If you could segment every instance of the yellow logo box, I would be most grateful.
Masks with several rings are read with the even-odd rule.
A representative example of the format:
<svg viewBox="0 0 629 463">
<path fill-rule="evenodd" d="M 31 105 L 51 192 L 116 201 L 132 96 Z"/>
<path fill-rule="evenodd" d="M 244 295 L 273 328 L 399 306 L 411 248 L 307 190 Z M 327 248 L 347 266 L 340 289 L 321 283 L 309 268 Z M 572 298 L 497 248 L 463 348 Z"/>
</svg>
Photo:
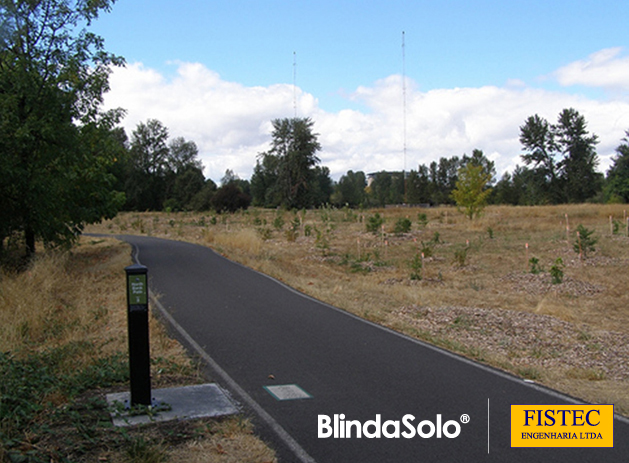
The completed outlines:
<svg viewBox="0 0 629 463">
<path fill-rule="evenodd" d="M 511 405 L 511 447 L 613 447 L 614 409 L 613 405 Z"/>
</svg>

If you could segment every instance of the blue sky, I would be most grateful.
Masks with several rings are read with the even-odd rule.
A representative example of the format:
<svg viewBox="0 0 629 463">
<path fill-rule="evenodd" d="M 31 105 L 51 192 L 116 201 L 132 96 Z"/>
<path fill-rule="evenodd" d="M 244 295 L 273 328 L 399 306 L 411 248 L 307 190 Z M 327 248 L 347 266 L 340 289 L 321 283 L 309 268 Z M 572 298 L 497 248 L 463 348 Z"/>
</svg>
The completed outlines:
<svg viewBox="0 0 629 463">
<path fill-rule="evenodd" d="M 118 0 L 111 13 L 102 16 L 91 28 L 105 39 L 107 50 L 125 57 L 129 66 L 114 73 L 108 104 L 125 107 L 130 111 L 125 125 L 130 133 L 136 123 L 151 117 L 161 119 L 171 130 L 171 135 L 193 139 L 199 146 L 208 176 L 218 179 L 227 167 L 248 178 L 255 164 L 256 155 L 268 145 L 270 118 L 293 116 L 293 60 L 295 55 L 298 115 L 312 117 L 321 136 L 323 164 L 329 165 L 336 179 L 348 169 L 371 171 L 402 168 L 399 160 L 403 142 L 402 84 L 402 31 L 406 45 L 408 169 L 443 156 L 460 155 L 480 148 L 495 160 L 500 174 L 519 162 L 518 128 L 527 116 L 538 113 L 553 122 L 562 108 L 572 106 L 583 113 L 600 140 L 601 171 L 609 165 L 609 159 L 629 125 L 629 77 L 627 21 L 629 17 L 629 1 L 399 1 L 282 1 L 146 1 Z M 194 122 L 190 113 L 209 119 L 223 119 L 223 124 Z M 159 96 L 168 95 L 167 110 L 159 105 Z"/>
</svg>

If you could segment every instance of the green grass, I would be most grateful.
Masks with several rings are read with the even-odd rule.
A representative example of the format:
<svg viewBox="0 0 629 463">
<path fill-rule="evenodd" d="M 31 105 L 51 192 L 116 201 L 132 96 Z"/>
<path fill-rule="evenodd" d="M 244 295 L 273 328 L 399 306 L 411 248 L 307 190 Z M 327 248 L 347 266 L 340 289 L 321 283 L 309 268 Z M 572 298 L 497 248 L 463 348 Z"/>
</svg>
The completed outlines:
<svg viewBox="0 0 629 463">
<path fill-rule="evenodd" d="M 88 390 L 125 383 L 128 379 L 128 365 L 125 355 L 117 354 L 100 358 L 81 368 L 74 369 L 70 368 L 76 355 L 76 351 L 91 348 L 83 344 L 70 344 L 65 346 L 40 353 L 32 352 L 22 358 L 17 358 L 9 353 L 0 353 L 0 393 L 2 397 L 0 404 L 0 440 L 9 461 L 27 461 L 34 462 L 65 461 L 64 452 L 25 445 L 28 440 L 39 439 L 43 434 L 50 433 L 50 429 L 61 423 L 71 423 L 74 432 L 84 441 L 93 442 L 103 421 L 84 420 L 74 407 L 59 405 L 71 403 Z M 101 410 L 106 407 L 103 401 L 92 401 L 91 407 Z M 81 451 L 81 446 L 74 445 L 75 450 Z"/>
</svg>

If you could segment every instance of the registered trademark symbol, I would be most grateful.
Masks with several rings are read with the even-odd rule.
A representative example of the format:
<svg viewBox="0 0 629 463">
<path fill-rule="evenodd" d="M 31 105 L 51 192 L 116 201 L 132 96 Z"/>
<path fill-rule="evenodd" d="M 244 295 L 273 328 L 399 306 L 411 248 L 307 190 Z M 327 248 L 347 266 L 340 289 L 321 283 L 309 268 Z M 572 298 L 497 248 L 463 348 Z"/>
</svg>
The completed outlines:
<svg viewBox="0 0 629 463">
<path fill-rule="evenodd" d="M 461 423 L 465 424 L 470 422 L 470 416 L 466 414 L 462 414 L 460 419 Z"/>
</svg>

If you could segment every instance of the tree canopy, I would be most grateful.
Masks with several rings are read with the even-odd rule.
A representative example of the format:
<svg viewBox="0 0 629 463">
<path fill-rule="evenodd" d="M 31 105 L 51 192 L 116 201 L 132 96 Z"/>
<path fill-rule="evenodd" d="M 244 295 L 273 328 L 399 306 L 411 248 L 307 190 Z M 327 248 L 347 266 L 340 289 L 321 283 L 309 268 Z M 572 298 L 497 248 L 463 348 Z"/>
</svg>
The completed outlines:
<svg viewBox="0 0 629 463">
<path fill-rule="evenodd" d="M 629 202 L 629 129 L 626 134 L 621 143 L 616 149 L 617 156 L 613 158 L 613 163 L 607 174 L 606 196 L 612 201 L 616 201 Z"/>
<path fill-rule="evenodd" d="M 8 235 L 22 233 L 29 254 L 34 253 L 36 240 L 41 240 L 49 246 L 73 242 L 85 224 L 114 216 L 124 197 L 112 189 L 115 180 L 108 170 L 115 161 L 116 151 L 112 142 L 112 132 L 123 114 L 120 110 L 103 113 L 99 110 L 103 95 L 108 89 L 108 76 L 113 65 L 122 65 L 124 60 L 105 51 L 103 40 L 85 29 L 101 13 L 111 10 L 113 1 L 57 0 L 28 1 L 20 0 L 0 0 L 0 150 L 3 154 L 0 169 L 0 244 Z"/>
<path fill-rule="evenodd" d="M 308 118 L 287 118 L 272 120 L 273 127 L 271 147 L 268 151 L 260 154 L 251 181 L 254 205 L 270 207 L 282 206 L 290 209 L 295 208 L 306 208 L 322 204 L 322 198 L 326 197 L 323 202 L 327 201 L 331 193 L 331 183 L 328 170 L 317 165 L 320 161 L 316 154 L 321 148 L 318 139 L 318 134 L 313 132 L 314 122 Z"/>
<path fill-rule="evenodd" d="M 217 189 L 216 185 L 213 181 L 205 179 L 202 164 L 198 157 L 199 153 L 196 143 L 179 136 L 169 141 L 169 129 L 157 119 L 150 119 L 145 122 L 140 122 L 132 133 L 130 145 L 127 150 L 126 168 L 118 174 L 123 176 L 124 189 L 126 193 L 127 201 L 125 208 L 131 210 L 206 210 L 210 208 L 212 198 Z"/>
<path fill-rule="evenodd" d="M 458 173 L 458 179 L 456 183 L 456 187 L 452 192 L 452 196 L 455 201 L 459 209 L 464 209 L 466 215 L 470 220 L 479 215 L 486 205 L 487 199 L 491 193 L 491 189 L 487 187 L 491 180 L 491 174 L 487 173 L 482 166 L 469 161 L 465 166 L 460 169 Z"/>
<path fill-rule="evenodd" d="M 553 125 L 538 115 L 530 116 L 520 128 L 520 142 L 526 152 L 521 156 L 526 166 L 532 166 L 532 170 L 524 173 L 527 178 L 525 183 L 528 192 L 529 202 L 541 203 L 584 202 L 597 194 L 602 188 L 602 176 L 596 172 L 598 158 L 595 147 L 598 142 L 598 137 L 587 132 L 587 124 L 583 115 L 571 107 L 559 113 L 557 124 Z"/>
</svg>

